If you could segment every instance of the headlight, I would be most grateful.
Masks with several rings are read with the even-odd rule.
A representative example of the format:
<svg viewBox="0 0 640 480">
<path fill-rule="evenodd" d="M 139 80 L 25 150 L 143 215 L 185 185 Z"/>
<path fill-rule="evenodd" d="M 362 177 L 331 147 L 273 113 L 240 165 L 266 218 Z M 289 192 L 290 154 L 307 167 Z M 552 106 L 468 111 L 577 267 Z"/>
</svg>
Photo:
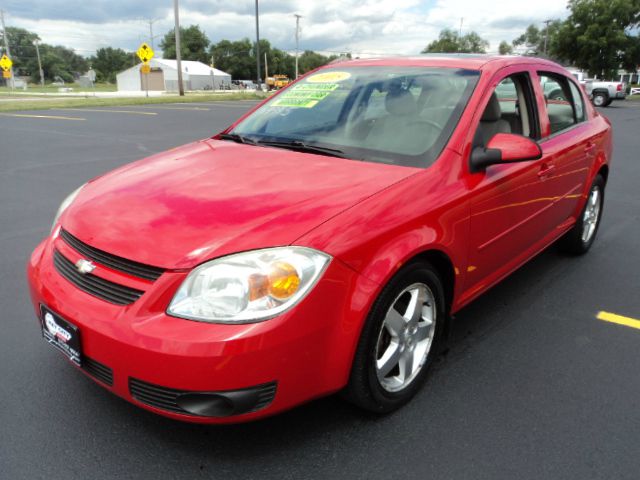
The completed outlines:
<svg viewBox="0 0 640 480">
<path fill-rule="evenodd" d="M 84 184 L 75 190 L 65 198 L 58 209 L 53 221 L 52 226 L 52 231 L 58 222 L 59 218 L 62 214 L 71 204 L 75 199 L 82 189 L 86 184 Z"/>
<path fill-rule="evenodd" d="M 174 316 L 195 320 L 214 323 L 249 323 L 269 319 L 289 309 L 304 297 L 321 275 L 331 259 L 329 255 L 312 249 L 301 247 L 277 247 L 226 256 L 203 264 L 190 273 L 177 292 L 170 304 L 167 313 Z"/>
</svg>

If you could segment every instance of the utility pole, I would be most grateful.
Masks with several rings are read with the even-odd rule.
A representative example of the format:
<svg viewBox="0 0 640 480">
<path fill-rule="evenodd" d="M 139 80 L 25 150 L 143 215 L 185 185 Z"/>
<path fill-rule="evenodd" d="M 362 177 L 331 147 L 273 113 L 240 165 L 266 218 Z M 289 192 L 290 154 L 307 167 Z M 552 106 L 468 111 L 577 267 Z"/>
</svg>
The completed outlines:
<svg viewBox="0 0 640 480">
<path fill-rule="evenodd" d="M 461 17 L 460 22 L 459 33 L 459 38 L 458 36 L 459 40 L 462 36 L 463 21 L 464 19 L 465 18 Z"/>
<path fill-rule="evenodd" d="M 260 49 L 259 44 L 260 40 L 259 31 L 259 9 L 258 0 L 255 0 L 255 12 L 256 34 L 256 48 L 255 52 L 257 65 L 257 90 L 261 90 L 261 83 L 262 85 L 261 76 L 261 71 L 260 73 L 261 68 Z"/>
<path fill-rule="evenodd" d="M 542 22 L 546 25 L 545 30 L 544 50 L 544 55 L 547 56 L 548 34 L 549 32 L 548 27 L 549 29 L 549 24 L 553 21 L 551 20 L 546 20 Z"/>
<path fill-rule="evenodd" d="M 44 87 L 44 73 L 42 68 L 41 59 L 39 51 L 39 40 L 37 39 L 33 41 L 36 48 L 37 58 L 39 68 L 40 82 L 42 87 Z"/>
<path fill-rule="evenodd" d="M 297 79 L 299 75 L 299 41 L 300 25 L 299 27 L 300 18 L 302 18 L 302 15 L 297 14 L 293 14 L 296 19 L 296 27 L 295 36 L 296 44 L 295 67 L 295 79 Z"/>
<path fill-rule="evenodd" d="M 157 19 L 150 19 L 146 21 L 149 25 L 149 33 L 150 43 L 152 50 L 155 49 L 154 43 L 154 39 L 155 37 L 153 33 L 153 23 L 157 22 L 159 20 Z"/>
<path fill-rule="evenodd" d="M 214 60 L 214 56 L 212 55 L 210 59 L 211 74 L 212 80 L 212 92 L 216 91 L 215 90 L 215 71 Z"/>
<path fill-rule="evenodd" d="M 184 96 L 184 90 L 182 73 L 181 64 L 181 56 L 180 35 L 179 12 L 179 0 L 174 0 L 174 5 L 175 31 L 175 38 L 176 56 L 177 66 L 178 86 L 179 96 Z"/>
<path fill-rule="evenodd" d="M 265 83 L 267 83 L 268 77 L 268 67 L 267 54 L 265 51 L 264 56 L 264 65 L 265 75 L 264 80 L 265 78 Z M 268 89 L 268 84 L 267 86 L 267 91 Z"/>
<path fill-rule="evenodd" d="M 4 11 L 0 9 L 0 22 L 2 27 L 4 43 L 6 55 L 11 59 L 11 55 L 9 46 L 9 42 L 8 35 L 6 31 L 5 23 L 4 18 Z M 11 76 L 11 89 L 13 90 L 15 87 L 13 67 L 12 66 L 10 70 Z"/>
</svg>

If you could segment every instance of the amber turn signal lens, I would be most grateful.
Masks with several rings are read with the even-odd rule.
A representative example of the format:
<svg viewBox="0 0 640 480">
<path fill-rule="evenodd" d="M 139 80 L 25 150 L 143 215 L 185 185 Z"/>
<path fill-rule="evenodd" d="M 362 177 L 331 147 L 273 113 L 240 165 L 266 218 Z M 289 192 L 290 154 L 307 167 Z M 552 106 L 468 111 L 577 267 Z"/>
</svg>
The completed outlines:
<svg viewBox="0 0 640 480">
<path fill-rule="evenodd" d="M 291 297 L 298 289 L 300 285 L 300 278 L 294 266 L 285 262 L 277 262 L 273 264 L 268 277 L 269 281 L 269 294 L 274 298 L 281 300 Z"/>
</svg>

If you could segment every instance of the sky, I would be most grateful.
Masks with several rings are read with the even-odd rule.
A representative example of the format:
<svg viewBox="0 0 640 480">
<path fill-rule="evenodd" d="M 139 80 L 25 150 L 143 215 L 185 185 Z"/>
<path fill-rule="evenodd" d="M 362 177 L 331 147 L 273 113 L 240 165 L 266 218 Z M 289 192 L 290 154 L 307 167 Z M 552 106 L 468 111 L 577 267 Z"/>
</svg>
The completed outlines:
<svg viewBox="0 0 640 480">
<path fill-rule="evenodd" d="M 445 28 L 459 30 L 462 18 L 462 34 L 475 31 L 490 42 L 490 51 L 496 51 L 501 40 L 511 41 L 522 33 L 528 24 L 533 23 L 542 27 L 542 20 L 567 17 L 566 2 L 562 0 L 537 0 L 531 3 L 511 0 L 297 0 L 260 0 L 260 36 L 271 41 L 273 46 L 289 51 L 295 50 L 295 13 L 302 15 L 300 49 L 320 51 L 326 54 L 350 52 L 356 56 L 403 54 L 417 54 Z M 71 47 L 80 55 L 89 56 L 102 47 L 112 46 L 132 51 L 143 41 L 150 42 L 149 20 L 153 20 L 154 41 L 157 48 L 163 35 L 173 27 L 173 0 L 0 0 L 7 26 L 21 27 L 37 33 L 43 42 Z M 254 0 L 180 0 L 180 20 L 182 27 L 198 23 L 213 43 L 223 39 L 238 40 L 244 37 L 255 38 Z"/>
</svg>

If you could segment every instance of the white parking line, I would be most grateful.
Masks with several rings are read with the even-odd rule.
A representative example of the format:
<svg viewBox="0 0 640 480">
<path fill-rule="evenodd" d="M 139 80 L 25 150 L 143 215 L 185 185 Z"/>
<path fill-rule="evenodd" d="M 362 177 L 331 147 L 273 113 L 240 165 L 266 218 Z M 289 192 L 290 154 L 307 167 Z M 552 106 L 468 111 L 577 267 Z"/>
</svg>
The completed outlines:
<svg viewBox="0 0 640 480">
<path fill-rule="evenodd" d="M 145 115 L 149 115 L 154 116 L 159 114 L 155 112 L 145 112 L 126 110 L 97 109 L 77 108 L 64 108 L 64 110 L 79 111 L 95 112 L 102 113 L 120 113 L 124 114 Z"/>
<path fill-rule="evenodd" d="M 61 116 L 47 115 L 26 114 L 8 113 L 0 113 L 0 115 L 4 116 L 26 118 L 48 119 L 57 120 L 82 121 L 86 121 L 86 118 L 74 117 Z"/>
<path fill-rule="evenodd" d="M 155 109 L 172 110 L 198 111 L 207 111 L 211 110 L 209 108 L 201 107 L 181 107 L 163 106 L 145 105 L 145 108 Z"/>
</svg>

